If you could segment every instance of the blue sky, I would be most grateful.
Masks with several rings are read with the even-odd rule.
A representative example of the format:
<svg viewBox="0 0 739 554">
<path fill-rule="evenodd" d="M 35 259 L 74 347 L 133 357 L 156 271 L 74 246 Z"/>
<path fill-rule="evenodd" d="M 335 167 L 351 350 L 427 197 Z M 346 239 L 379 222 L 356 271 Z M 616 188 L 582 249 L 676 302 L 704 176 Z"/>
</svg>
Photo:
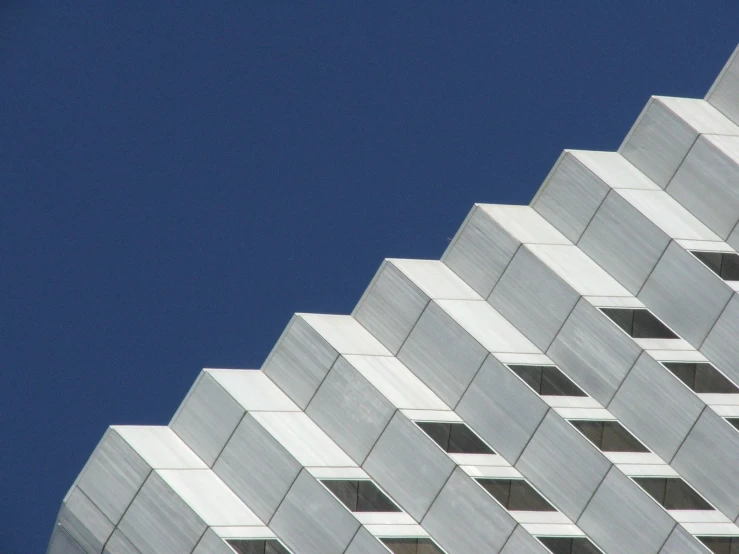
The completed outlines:
<svg viewBox="0 0 739 554">
<path fill-rule="evenodd" d="M 0 7 L 0 551 L 9 554 L 44 552 L 61 499 L 109 424 L 166 424 L 202 367 L 259 368 L 293 312 L 350 313 L 384 257 L 438 258 L 474 202 L 528 203 L 563 148 L 615 150 L 651 94 L 702 98 L 738 41 L 739 5 L 729 2 L 376 2 L 296 3 L 276 2 L 63 2 L 9 0 Z"/>
</svg>

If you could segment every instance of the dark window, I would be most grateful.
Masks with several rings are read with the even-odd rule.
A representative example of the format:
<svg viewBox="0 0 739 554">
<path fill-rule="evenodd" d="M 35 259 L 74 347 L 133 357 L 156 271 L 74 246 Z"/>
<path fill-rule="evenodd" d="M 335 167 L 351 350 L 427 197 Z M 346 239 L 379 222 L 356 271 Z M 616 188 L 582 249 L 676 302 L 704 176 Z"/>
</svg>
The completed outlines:
<svg viewBox="0 0 739 554">
<path fill-rule="evenodd" d="M 430 539 L 426 538 L 383 538 L 381 540 L 389 550 L 395 554 L 444 554 L 442 550 Z"/>
<path fill-rule="evenodd" d="M 739 537 L 733 537 L 699 536 L 698 538 L 709 550 L 715 554 L 739 554 Z"/>
<path fill-rule="evenodd" d="M 571 420 L 570 423 L 574 426 L 594 444 L 598 448 L 603 452 L 649 452 L 649 450 L 618 422 L 611 420 L 598 421 L 586 420 Z"/>
<path fill-rule="evenodd" d="M 352 512 L 397 512 L 401 511 L 371 480 L 322 480 L 321 482 Z"/>
<path fill-rule="evenodd" d="M 638 484 L 651 496 L 667 510 L 711 510 L 714 508 L 709 504 L 694 490 L 684 481 L 680 478 L 640 477 L 633 477 L 634 481 Z"/>
<path fill-rule="evenodd" d="M 291 554 L 278 540 L 272 539 L 233 539 L 226 542 L 239 554 Z"/>
<path fill-rule="evenodd" d="M 636 309 L 630 308 L 601 308 L 601 311 L 622 329 L 633 338 L 675 339 L 680 338 L 666 326 L 647 309 L 640 308 Z"/>
<path fill-rule="evenodd" d="M 723 252 L 711 252 L 691 251 L 691 253 L 701 261 L 716 274 L 724 280 L 729 281 L 735 281 L 739 280 L 739 255 L 735 253 Z"/>
<path fill-rule="evenodd" d="M 446 452 L 452 454 L 495 454 L 466 424 L 457 422 L 415 422 L 419 427 L 435 442 Z"/>
<path fill-rule="evenodd" d="M 712 364 L 703 362 L 699 363 L 691 362 L 662 362 L 662 364 L 684 383 L 696 393 L 719 393 L 732 394 L 739 393 L 739 389 L 716 369 Z"/>
<path fill-rule="evenodd" d="M 500 479 L 480 478 L 476 480 L 499 502 L 507 509 L 511 511 L 556 511 L 529 483 L 521 479 Z"/>
<path fill-rule="evenodd" d="M 583 391 L 555 366 L 545 365 L 509 365 L 508 367 L 537 392 L 540 396 L 578 396 L 582 397 L 587 396 Z"/>
<path fill-rule="evenodd" d="M 737 417 L 727 417 L 726 420 L 728 422 L 738 430 L 739 430 L 739 418 Z"/>
<path fill-rule="evenodd" d="M 539 541 L 545 546 L 554 554 L 602 554 L 600 550 L 588 539 L 584 537 L 538 537 Z"/>
</svg>

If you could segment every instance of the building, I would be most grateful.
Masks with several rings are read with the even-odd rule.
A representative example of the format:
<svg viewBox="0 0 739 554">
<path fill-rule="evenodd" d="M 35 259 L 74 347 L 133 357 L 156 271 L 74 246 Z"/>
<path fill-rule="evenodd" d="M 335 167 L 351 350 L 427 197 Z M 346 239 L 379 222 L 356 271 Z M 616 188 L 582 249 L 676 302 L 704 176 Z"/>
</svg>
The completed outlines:
<svg viewBox="0 0 739 554">
<path fill-rule="evenodd" d="M 739 422 L 739 71 L 736 51 L 704 100 L 652 97 L 617 153 L 565 150 L 529 206 L 475 205 L 440 261 L 385 260 L 351 316 L 295 314 L 261 370 L 203 370 L 168 427 L 115 426 L 108 430 L 64 500 L 50 543 L 49 554 L 387 554 L 482 553 L 529 554 L 686 554 L 739 552 Z"/>
</svg>

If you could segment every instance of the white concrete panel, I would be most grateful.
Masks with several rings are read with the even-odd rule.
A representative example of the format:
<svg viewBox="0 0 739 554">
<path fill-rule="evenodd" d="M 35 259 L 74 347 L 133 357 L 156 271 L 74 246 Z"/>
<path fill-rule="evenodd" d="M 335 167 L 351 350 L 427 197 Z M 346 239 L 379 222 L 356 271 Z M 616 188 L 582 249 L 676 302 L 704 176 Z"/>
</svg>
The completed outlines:
<svg viewBox="0 0 739 554">
<path fill-rule="evenodd" d="M 572 522 L 565 514 L 555 511 L 546 512 L 538 511 L 511 511 L 510 514 L 519 524 L 553 524 L 557 525 L 572 524 Z"/>
<path fill-rule="evenodd" d="M 739 434 L 718 415 L 711 410 L 706 409 L 700 416 L 671 462 L 672 466 L 700 493 L 714 506 L 733 520 L 739 517 L 739 481 L 736 474 L 736 461 L 739 457 Z"/>
<path fill-rule="evenodd" d="M 692 240 L 676 240 L 676 242 L 686 250 L 708 251 L 725 252 L 734 252 L 734 249 L 730 245 L 725 242 Z"/>
<path fill-rule="evenodd" d="M 206 372 L 202 372 L 183 402 L 180 408 L 170 423 L 170 427 L 196 455 L 202 459 L 208 466 L 212 466 L 233 431 L 245 413 L 243 408 Z"/>
<path fill-rule="evenodd" d="M 607 317 L 584 300 L 581 299 L 546 353 L 565 374 L 577 383 L 584 391 L 604 405 L 608 403 L 640 354 L 642 350 Z"/>
<path fill-rule="evenodd" d="M 157 473 L 170 488 L 183 499 L 198 516 L 209 526 L 235 526 L 264 525 L 257 517 L 211 470 L 157 470 Z"/>
<path fill-rule="evenodd" d="M 312 327 L 340 354 L 349 354 L 372 355 L 390 356 L 391 354 L 379 341 L 351 316 L 318 314 L 296 314 L 301 317 Z"/>
<path fill-rule="evenodd" d="M 670 237 L 674 239 L 681 239 L 699 241 L 721 241 L 719 237 L 684 207 L 668 194 L 662 191 L 635 190 L 620 190 L 616 192 L 624 198 L 646 217 Z"/>
<path fill-rule="evenodd" d="M 587 227 L 578 244 L 582 251 L 633 294 L 637 294 L 670 241 L 669 237 L 660 229 L 620 195 L 616 190 L 608 195 Z"/>
<path fill-rule="evenodd" d="M 455 412 L 451 411 L 427 410 L 401 410 L 402 413 L 412 421 L 440 421 L 461 422 L 462 420 Z"/>
<path fill-rule="evenodd" d="M 678 379 L 660 364 L 647 355 L 642 355 L 637 361 L 607 408 L 651 450 L 666 460 L 670 460 L 680 446 L 705 406 L 701 400 Z"/>
<path fill-rule="evenodd" d="M 431 301 L 398 354 L 398 359 L 450 407 L 456 405 L 470 382 L 487 356 L 487 351 L 479 342 L 436 303 Z M 481 305 L 490 306 L 484 301 L 475 301 Z M 442 301 L 446 302 L 473 302 L 471 301 Z"/>
<path fill-rule="evenodd" d="M 659 552 L 661 554 L 707 554 L 707 549 L 697 539 L 693 537 L 681 526 L 677 525 L 662 548 Z"/>
<path fill-rule="evenodd" d="M 500 551 L 516 526 L 514 519 L 477 484 L 458 467 L 447 482 L 422 521 L 424 527 L 448 554 L 464 554 Z"/>
<path fill-rule="evenodd" d="M 213 467 L 215 473 L 263 521 L 269 521 L 302 467 L 295 459 L 251 414 L 247 414 L 236 429 Z"/>
<path fill-rule="evenodd" d="M 484 211 L 508 233 L 519 242 L 525 244 L 533 243 L 538 244 L 550 244 L 569 245 L 573 243 L 530 206 L 483 204 L 479 207 Z"/>
<path fill-rule="evenodd" d="M 604 452 L 604 454 L 613 464 L 618 464 L 620 469 L 628 474 L 626 467 L 629 466 L 656 465 L 663 465 L 666 463 L 657 455 L 650 452 Z"/>
<path fill-rule="evenodd" d="M 207 465 L 168 427 L 164 426 L 114 426 L 110 428 L 115 431 L 127 442 L 132 446 L 148 465 L 155 469 L 207 469 Z"/>
<path fill-rule="evenodd" d="M 532 207 L 570 240 L 577 243 L 594 214 L 610 190 L 608 186 L 569 151 L 565 151 L 554 166 L 531 203 Z"/>
<path fill-rule="evenodd" d="M 315 479 L 334 479 L 359 480 L 370 479 L 369 475 L 361 468 L 340 467 L 307 467 L 306 469 Z"/>
<path fill-rule="evenodd" d="M 499 454 L 508 460 L 516 460 L 525 447 L 549 409 L 536 393 L 508 368 L 490 356 L 482 366 L 456 408 L 457 413 L 462 416 L 468 425 Z"/>
<path fill-rule="evenodd" d="M 495 284 L 521 243 L 508 233 L 483 210 L 479 205 L 475 205 L 442 257 L 442 261 L 483 298 L 487 298 Z"/>
<path fill-rule="evenodd" d="M 621 464 L 617 467 L 626 475 L 632 477 L 642 477 L 646 476 L 663 477 L 668 477 L 672 476 L 677 477 L 678 473 L 670 466 L 663 462 L 659 462 L 654 464 Z"/>
<path fill-rule="evenodd" d="M 723 281 L 691 254 L 672 241 L 644 285 L 638 296 L 652 312 L 677 334 L 691 344 L 696 346 L 701 345 L 721 314 L 724 308 L 734 293 Z M 639 340 L 640 344 L 647 349 L 653 349 Z"/>
<path fill-rule="evenodd" d="M 680 525 L 687 531 L 692 534 L 697 536 L 706 535 L 735 535 L 739 536 L 739 527 L 732 523 L 722 523 L 691 522 Z"/>
<path fill-rule="evenodd" d="M 699 133 L 704 134 L 712 134 L 739 135 L 739 127 L 709 103 L 704 100 L 697 99 L 662 96 L 656 96 L 656 98 L 692 127 Z"/>
<path fill-rule="evenodd" d="M 511 324 L 486 301 L 467 301 L 441 300 L 436 303 L 448 314 L 479 343 L 490 352 L 499 352 L 540 353 L 539 349 Z"/>
<path fill-rule="evenodd" d="M 111 522 L 118 523 L 123 514 L 146 479 L 150 471 L 150 467 L 122 437 L 115 430 L 108 430 L 96 448 L 77 480 L 76 485 L 101 511 Z"/>
<path fill-rule="evenodd" d="M 299 411 L 298 406 L 260 370 L 205 369 L 205 371 L 217 382 L 247 411 Z"/>
<path fill-rule="evenodd" d="M 529 249 L 580 294 L 587 296 L 631 296 L 631 294 L 603 269 L 578 248 L 574 246 L 544 245 L 527 245 Z"/>
<path fill-rule="evenodd" d="M 557 413 L 564 419 L 579 419 L 602 420 L 615 420 L 616 418 L 607 410 L 601 407 L 590 408 L 572 407 L 561 407 L 554 410 Z"/>
<path fill-rule="evenodd" d="M 727 62 L 722 71 L 706 96 L 707 101 L 735 123 L 739 124 L 739 106 L 736 101 L 738 90 L 739 92 L 739 57 L 737 54 L 739 48 L 737 48 Z"/>
<path fill-rule="evenodd" d="M 267 526 L 237 526 L 233 527 L 223 526 L 215 526 L 210 528 L 216 535 L 222 538 L 262 538 L 264 539 L 275 538 L 274 534 Z"/>
<path fill-rule="evenodd" d="M 620 307 L 641 308 L 645 308 L 644 304 L 635 297 L 592 296 L 587 296 L 583 298 L 594 307 Z"/>
<path fill-rule="evenodd" d="M 411 516 L 404 512 L 354 512 L 354 515 L 359 522 L 364 525 L 402 525 L 415 524 L 415 520 Z"/>
<path fill-rule="evenodd" d="M 699 134 L 699 132 L 668 107 L 658 97 L 652 97 L 649 101 L 619 149 L 620 153 L 658 185 L 665 188 Z"/>
<path fill-rule="evenodd" d="M 306 414 L 350 457 L 359 465 L 363 462 L 396 410 L 393 404 L 342 356 L 335 363 L 306 409 Z"/>
<path fill-rule="evenodd" d="M 91 502 L 89 498 L 76 487 L 74 487 L 64 502 L 58 515 L 57 522 L 67 533 L 85 552 L 98 554 L 103 551 L 103 547 L 114 530 L 114 524 Z"/>
<path fill-rule="evenodd" d="M 303 466 L 343 466 L 356 467 L 356 463 L 348 456 L 304 413 L 284 412 L 256 412 L 251 415 Z"/>
<path fill-rule="evenodd" d="M 584 536 L 583 531 L 573 524 L 525 524 L 521 526 L 533 535 L 538 536 Z"/>
<path fill-rule="evenodd" d="M 496 466 L 461 466 L 461 469 L 467 474 L 475 478 L 479 477 L 488 478 L 515 479 L 523 479 L 522 474 L 515 468 L 507 464 Z"/>
<path fill-rule="evenodd" d="M 689 210 L 722 239 L 727 239 L 739 219 L 739 189 L 735 186 L 739 178 L 739 137 L 733 137 L 714 135 L 702 135 L 695 143 L 666 189 L 668 193 Z M 729 244 L 735 246 L 730 239 Z"/>
<path fill-rule="evenodd" d="M 442 262 L 434 260 L 389 259 L 388 262 L 396 267 L 405 275 L 429 298 L 442 299 L 473 300 L 479 300 L 480 296 L 466 283 Z"/>
<path fill-rule="evenodd" d="M 265 374 L 301 408 L 305 408 L 338 356 L 338 352 L 311 326 L 300 315 L 294 315 L 262 367 Z"/>
<path fill-rule="evenodd" d="M 542 365 L 554 365 L 554 363 L 545 355 L 541 353 L 494 353 L 493 356 L 502 363 L 507 364 Z"/>
<path fill-rule="evenodd" d="M 126 512 L 117 529 L 127 537 L 131 544 L 143 554 L 179 554 L 192 551 L 208 527 L 186 502 L 167 485 L 158 473 L 153 471 Z M 182 470 L 192 472 L 199 472 L 208 470 Z"/>
<path fill-rule="evenodd" d="M 398 351 L 428 303 L 429 297 L 393 264 L 386 260 L 380 267 L 377 273 L 352 313 L 353 317 L 360 323 L 394 354 Z"/>
<path fill-rule="evenodd" d="M 417 410 L 446 410 L 450 409 L 439 397 L 395 357 L 367 356 L 360 356 L 346 355 L 346 360 L 397 408 Z"/>
<path fill-rule="evenodd" d="M 530 250 L 526 245 L 519 249 L 487 300 L 498 312 L 523 333 L 540 349 L 546 350 L 566 319 L 579 298 L 578 293 Z"/>
<path fill-rule="evenodd" d="M 695 350 L 678 351 L 674 350 L 647 350 L 647 353 L 653 358 L 658 361 L 663 361 L 667 362 L 672 361 L 697 362 L 706 362 L 707 360 L 705 356 L 699 352 Z"/>
<path fill-rule="evenodd" d="M 574 150 L 567 151 L 611 188 L 619 189 L 663 190 L 621 155 L 616 152 L 609 152 Z"/>
<path fill-rule="evenodd" d="M 428 533 L 419 525 L 370 525 L 365 527 L 373 536 L 380 537 L 429 537 Z"/>
<path fill-rule="evenodd" d="M 364 463 L 363 468 L 372 478 L 394 501 L 417 521 L 421 520 L 456 466 L 452 460 L 419 428 L 401 414 L 397 412 L 380 437 Z"/>
<path fill-rule="evenodd" d="M 581 397 L 555 396 L 543 396 L 542 399 L 551 407 L 561 414 L 568 413 L 573 413 L 568 410 L 573 410 L 577 412 L 583 409 L 594 410 L 602 408 L 601 404 L 596 400 L 587 396 Z"/>
<path fill-rule="evenodd" d="M 735 294 L 731 299 L 701 347 L 701 352 L 724 374 L 735 383 L 739 382 L 739 368 L 736 362 L 739 357 L 739 342 L 736 338 L 739 325 L 739 296 Z"/>
<path fill-rule="evenodd" d="M 665 542 L 675 525 L 674 519 L 669 515 L 639 487 L 620 472 L 617 468 L 613 467 L 609 472 L 576 524 L 607 553 L 629 553 L 650 554 L 657 553 Z"/>
<path fill-rule="evenodd" d="M 482 454 L 450 453 L 449 455 L 458 465 L 477 466 L 498 466 L 502 464 L 508 464 L 502 458 L 502 457 L 496 454 Z"/>
<path fill-rule="evenodd" d="M 355 517 L 322 485 L 318 482 L 306 471 L 302 471 L 293 485 L 270 523 L 270 527 L 294 554 L 343 554 L 360 526 Z"/>
<path fill-rule="evenodd" d="M 611 463 L 582 435 L 573 427 L 556 414 L 550 411 L 542 421 L 514 466 L 554 505 L 563 513 L 574 520 L 578 518 L 611 467 Z"/>
</svg>

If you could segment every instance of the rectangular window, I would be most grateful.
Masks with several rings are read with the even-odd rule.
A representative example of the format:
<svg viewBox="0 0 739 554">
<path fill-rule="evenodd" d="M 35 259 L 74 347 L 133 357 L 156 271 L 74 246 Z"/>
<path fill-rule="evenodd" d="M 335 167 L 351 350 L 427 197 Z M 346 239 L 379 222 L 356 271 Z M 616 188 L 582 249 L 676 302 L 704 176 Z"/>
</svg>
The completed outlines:
<svg viewBox="0 0 739 554">
<path fill-rule="evenodd" d="M 290 551 L 285 548 L 277 539 L 231 539 L 226 542 L 237 554 L 290 554 Z"/>
<path fill-rule="evenodd" d="M 540 542 L 553 554 L 602 554 L 602 551 L 595 546 L 588 538 L 582 537 L 537 537 Z"/>
<path fill-rule="evenodd" d="M 695 537 L 702 542 L 709 550 L 715 554 L 739 554 L 739 537 L 723 536 L 699 536 Z"/>
<path fill-rule="evenodd" d="M 658 477 L 633 477 L 633 480 L 638 484 L 653 498 L 667 510 L 713 510 L 713 507 L 696 492 L 690 485 L 680 478 L 676 477 L 670 477 L 666 478 Z"/>
<path fill-rule="evenodd" d="M 382 538 L 381 541 L 389 550 L 395 554 L 445 554 L 430 538 Z"/>
<path fill-rule="evenodd" d="M 739 255 L 732 252 L 717 252 L 695 251 L 689 251 L 724 281 L 739 281 Z"/>
<path fill-rule="evenodd" d="M 739 393 L 739 389 L 710 363 L 704 362 L 661 362 L 663 365 L 692 390 L 697 393 L 710 393 L 733 394 Z"/>
<path fill-rule="evenodd" d="M 321 483 L 325 486 L 352 512 L 399 512 L 401 511 L 390 498 L 385 495 L 371 480 L 321 480 Z"/>
<path fill-rule="evenodd" d="M 555 366 L 551 365 L 508 365 L 508 367 L 530 386 L 538 395 L 545 396 L 568 396 L 583 397 L 588 396 L 580 388 Z"/>
<path fill-rule="evenodd" d="M 558 511 L 545 499 L 526 481 L 522 479 L 505 479 L 479 478 L 476 481 L 481 484 L 485 490 L 509 511 Z"/>
<path fill-rule="evenodd" d="M 603 452 L 651 452 L 647 448 L 617 421 L 611 420 L 568 420 L 575 427 L 599 449 Z"/>
<path fill-rule="evenodd" d="M 458 422 L 415 422 L 424 432 L 446 452 L 450 454 L 495 454 L 495 452 L 482 441 L 466 424 Z"/>
<path fill-rule="evenodd" d="M 655 316 L 648 310 L 644 308 L 599 308 L 600 310 L 630 336 L 636 339 L 640 338 L 649 339 L 678 339 L 679 337 L 674 333 Z"/>
</svg>

